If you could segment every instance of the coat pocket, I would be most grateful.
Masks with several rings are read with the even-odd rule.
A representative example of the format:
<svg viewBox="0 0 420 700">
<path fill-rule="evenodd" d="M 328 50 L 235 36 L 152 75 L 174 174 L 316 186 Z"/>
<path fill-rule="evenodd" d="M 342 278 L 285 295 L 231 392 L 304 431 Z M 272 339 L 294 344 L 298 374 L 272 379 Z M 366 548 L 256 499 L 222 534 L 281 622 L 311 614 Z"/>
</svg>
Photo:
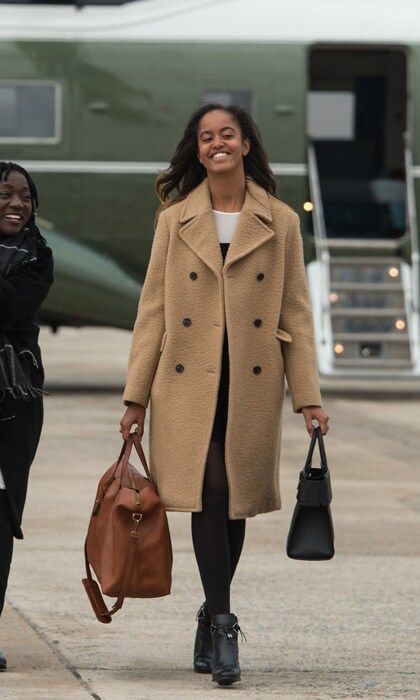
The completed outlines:
<svg viewBox="0 0 420 700">
<path fill-rule="evenodd" d="M 167 336 L 167 332 L 165 331 L 162 337 L 160 348 L 160 352 L 161 354 L 164 348 Z"/>
<path fill-rule="evenodd" d="M 283 330 L 279 328 L 277 328 L 276 335 L 276 337 L 280 340 L 287 342 L 292 342 L 292 338 L 290 334 Z"/>
</svg>

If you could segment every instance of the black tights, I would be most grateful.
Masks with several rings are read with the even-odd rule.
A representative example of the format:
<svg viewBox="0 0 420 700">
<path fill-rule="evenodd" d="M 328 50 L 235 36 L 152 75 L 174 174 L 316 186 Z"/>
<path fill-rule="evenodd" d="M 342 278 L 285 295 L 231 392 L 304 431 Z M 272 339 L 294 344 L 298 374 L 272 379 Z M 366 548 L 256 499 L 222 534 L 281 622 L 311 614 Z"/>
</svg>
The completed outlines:
<svg viewBox="0 0 420 700">
<path fill-rule="evenodd" d="M 12 557 L 13 545 L 13 537 L 12 526 L 9 507 L 5 490 L 0 490 L 0 616 L 3 609 L 5 595 Z"/>
<path fill-rule="evenodd" d="M 230 612 L 230 585 L 240 557 L 243 545 L 245 533 L 245 519 L 239 520 L 230 520 L 228 514 L 228 499 L 229 495 L 224 456 L 224 445 L 214 440 L 210 441 L 205 470 L 205 475 L 203 489 L 203 508 L 201 512 L 192 513 L 191 522 L 193 545 L 206 599 L 211 616 Z"/>
</svg>

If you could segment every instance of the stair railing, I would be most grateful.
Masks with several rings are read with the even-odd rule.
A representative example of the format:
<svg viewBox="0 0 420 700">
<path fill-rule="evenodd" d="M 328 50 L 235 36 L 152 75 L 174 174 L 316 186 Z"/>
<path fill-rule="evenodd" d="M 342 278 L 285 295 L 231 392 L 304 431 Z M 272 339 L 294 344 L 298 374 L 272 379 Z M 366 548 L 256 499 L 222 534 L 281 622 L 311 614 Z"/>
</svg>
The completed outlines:
<svg viewBox="0 0 420 700">
<path fill-rule="evenodd" d="M 412 308 L 414 313 L 418 315 L 420 310 L 420 278 L 419 269 L 420 261 L 419 256 L 418 233 L 415 193 L 415 188 L 413 170 L 413 162 L 411 136 L 410 132 L 405 132 L 405 146 L 404 150 L 406 181 L 406 225 L 409 232 L 410 239 L 412 278 Z"/>
<path fill-rule="evenodd" d="M 328 249 L 325 222 L 318 168 L 314 146 L 311 141 L 308 144 L 308 174 L 310 195 L 313 208 L 312 213 L 316 258 L 320 264 L 321 282 L 322 335 L 321 341 L 323 344 L 327 343 L 331 336 L 330 301 L 330 254 Z"/>
</svg>

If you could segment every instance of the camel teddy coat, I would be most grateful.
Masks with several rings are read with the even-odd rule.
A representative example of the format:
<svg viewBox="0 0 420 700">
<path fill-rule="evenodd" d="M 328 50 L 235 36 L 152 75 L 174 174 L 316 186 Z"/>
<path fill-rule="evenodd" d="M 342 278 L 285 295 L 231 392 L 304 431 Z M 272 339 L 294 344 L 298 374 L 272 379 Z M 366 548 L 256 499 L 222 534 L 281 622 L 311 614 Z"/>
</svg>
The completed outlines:
<svg viewBox="0 0 420 700">
<path fill-rule="evenodd" d="M 224 262 L 217 236 L 207 178 L 183 200 L 163 210 L 159 215 L 133 333 L 124 401 L 150 406 L 150 470 L 166 510 L 195 512 L 202 510 L 202 490 L 206 460 L 217 402 L 225 324 L 228 332 L 230 369 L 228 414 L 225 447 L 225 459 L 229 490 L 229 518 L 240 519 L 281 508 L 279 469 L 284 381 L 286 377 L 295 413 L 306 405 L 321 405 L 314 338 L 313 321 L 307 287 L 298 215 L 288 206 L 271 195 L 247 177 L 244 205 Z"/>
</svg>

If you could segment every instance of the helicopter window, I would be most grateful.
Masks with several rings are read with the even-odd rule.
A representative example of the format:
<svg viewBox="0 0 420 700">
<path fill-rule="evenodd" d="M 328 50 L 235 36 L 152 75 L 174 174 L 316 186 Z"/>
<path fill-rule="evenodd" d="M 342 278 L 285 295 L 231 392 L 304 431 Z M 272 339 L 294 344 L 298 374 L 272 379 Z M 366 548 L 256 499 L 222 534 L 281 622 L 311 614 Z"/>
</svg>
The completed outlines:
<svg viewBox="0 0 420 700">
<path fill-rule="evenodd" d="M 60 140 L 61 100 L 61 87 L 56 83 L 37 81 L 0 81 L 0 143 L 56 143 Z"/>
<path fill-rule="evenodd" d="M 307 96 L 308 133 L 313 139 L 332 140 L 355 140 L 356 102 L 356 96 L 354 92 L 348 91 L 333 91 L 319 90 L 317 91 L 310 91 Z"/>
<path fill-rule="evenodd" d="M 243 107 L 248 113 L 252 114 L 252 92 L 249 90 L 209 90 L 204 92 L 202 100 L 204 102 L 216 102 L 225 106 L 234 105 Z"/>
</svg>

